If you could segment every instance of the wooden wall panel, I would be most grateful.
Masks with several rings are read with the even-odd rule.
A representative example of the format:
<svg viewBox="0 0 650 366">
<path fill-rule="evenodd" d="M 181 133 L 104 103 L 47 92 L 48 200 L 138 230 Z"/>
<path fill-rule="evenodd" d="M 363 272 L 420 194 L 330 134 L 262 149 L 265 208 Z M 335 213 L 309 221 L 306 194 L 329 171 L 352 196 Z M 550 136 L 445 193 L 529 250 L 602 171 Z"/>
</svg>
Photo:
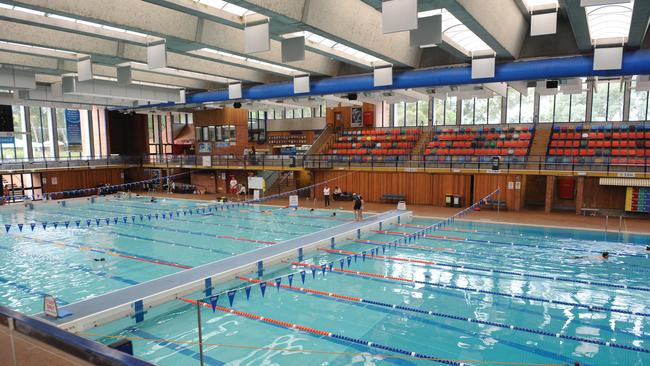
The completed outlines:
<svg viewBox="0 0 650 366">
<path fill-rule="evenodd" d="M 349 172 L 329 171 L 317 171 L 315 177 L 315 182 L 319 183 L 337 177 L 344 177 L 338 180 L 331 182 L 330 186 L 333 188 L 338 185 L 345 192 L 355 192 L 361 194 L 367 202 L 380 202 L 383 194 L 403 194 L 408 204 L 426 204 L 440 206 L 444 205 L 445 194 L 459 194 L 463 196 L 463 205 L 467 206 L 470 193 L 470 175 L 443 174 L 376 172 L 357 172 L 353 174 L 345 175 Z M 322 199 L 322 187 L 316 190 L 316 197 Z"/>
<path fill-rule="evenodd" d="M 353 107 L 349 106 L 345 106 L 343 107 L 332 107 L 326 108 L 326 122 L 327 126 L 341 127 L 347 129 L 351 128 L 352 112 Z M 374 111 L 375 107 L 374 104 L 368 103 L 363 103 L 362 108 L 363 112 L 372 112 L 374 116 Z M 335 124 L 335 113 L 341 113 L 341 121 Z"/>
<path fill-rule="evenodd" d="M 524 201 L 524 205 L 533 207 L 536 206 L 540 207 L 544 207 L 545 200 L 546 186 L 546 176 L 533 175 L 525 176 L 526 182 L 525 196 Z"/>
<path fill-rule="evenodd" d="M 599 184 L 599 178 L 593 177 L 585 177 L 584 186 L 584 193 L 583 208 L 616 209 L 623 210 L 625 207 L 626 187 L 610 186 L 603 186 Z"/>
<path fill-rule="evenodd" d="M 42 186 L 45 193 L 64 191 L 85 188 L 93 188 L 103 184 L 120 184 L 124 182 L 122 177 L 123 169 L 90 169 L 92 170 L 74 171 L 69 171 L 47 172 L 42 173 L 42 178 L 46 178 L 46 183 Z M 55 176 L 58 184 L 52 184 Z"/>
<path fill-rule="evenodd" d="M 521 209 L 523 193 L 525 190 L 525 180 L 519 175 L 476 174 L 474 180 L 474 199 L 477 200 L 491 193 L 498 188 L 500 189 L 499 199 L 506 202 L 507 209 L 517 211 Z M 520 189 L 516 189 L 516 182 L 520 182 Z M 512 187 L 510 190 L 507 183 L 512 182 Z"/>
<path fill-rule="evenodd" d="M 238 109 L 226 107 L 222 109 L 209 110 L 193 112 L 194 127 L 214 126 L 223 125 L 236 125 L 236 145 L 218 148 L 213 143 L 212 155 L 231 154 L 241 155 L 249 145 L 248 140 L 248 110 L 244 109 Z M 211 154 L 198 154 L 198 140 L 194 149 L 198 155 L 209 155 Z"/>
</svg>

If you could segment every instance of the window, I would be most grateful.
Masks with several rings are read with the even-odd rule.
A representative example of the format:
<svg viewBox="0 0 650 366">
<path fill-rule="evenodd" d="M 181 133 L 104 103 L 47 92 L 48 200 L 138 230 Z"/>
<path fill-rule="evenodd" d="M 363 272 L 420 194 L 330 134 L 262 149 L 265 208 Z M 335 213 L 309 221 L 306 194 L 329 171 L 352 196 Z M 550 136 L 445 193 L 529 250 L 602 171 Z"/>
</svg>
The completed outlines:
<svg viewBox="0 0 650 366">
<path fill-rule="evenodd" d="M 462 115 L 461 124 L 467 125 L 478 124 L 480 125 L 490 123 L 496 124 L 500 123 L 501 109 L 501 97 L 493 97 L 491 98 L 478 98 L 466 99 L 462 101 Z"/>
<path fill-rule="evenodd" d="M 62 159 L 77 158 L 81 157 L 82 153 L 82 146 L 74 145 L 70 147 L 68 140 L 67 126 L 65 114 L 65 109 L 61 108 L 57 108 L 55 111 L 57 124 L 57 139 L 59 151 L 59 158 Z M 83 138 L 82 140 L 82 144 L 83 146 Z M 81 118 L 81 110 L 80 113 Z"/>
<path fill-rule="evenodd" d="M 527 96 L 524 96 L 520 93 L 512 88 L 508 88 L 507 95 L 507 104 L 506 123 L 532 123 L 534 114 L 534 88 L 528 88 Z"/>
<path fill-rule="evenodd" d="M 474 116 L 474 99 L 466 99 L 462 100 L 461 105 L 462 111 L 461 124 L 465 125 L 469 125 L 473 124 Z"/>
<path fill-rule="evenodd" d="M 429 113 L 429 101 L 418 101 L 417 104 L 417 125 L 420 126 L 428 126 L 430 118 Z"/>
<path fill-rule="evenodd" d="M 312 109 L 310 108 L 303 108 L 302 111 L 302 118 L 311 118 L 312 116 Z"/>
<path fill-rule="evenodd" d="M 434 121 L 435 125 L 456 125 L 456 115 L 457 97 L 448 97 L 450 98 L 442 99 L 434 98 Z"/>
<path fill-rule="evenodd" d="M 390 127 L 390 112 L 391 104 L 384 101 L 383 100 L 382 105 L 382 117 L 381 124 L 379 127 Z"/>
<path fill-rule="evenodd" d="M 107 140 L 106 130 L 105 111 L 103 108 L 99 108 L 93 107 L 91 113 L 92 121 L 93 139 L 94 153 L 95 157 L 105 157 L 108 155 Z"/>
<path fill-rule="evenodd" d="M 648 121 L 648 99 L 649 91 L 636 91 L 636 81 L 633 81 L 631 85 L 632 89 L 630 93 L 630 100 L 629 121 Z"/>
<path fill-rule="evenodd" d="M 2 159 L 22 159 L 28 157 L 27 146 L 27 138 L 25 120 L 25 107 L 19 106 L 12 106 L 13 118 L 14 144 L 2 144 Z"/>
<path fill-rule="evenodd" d="M 569 121 L 572 122 L 584 122 L 586 118 L 586 91 L 579 94 L 571 94 L 570 114 Z"/>
<path fill-rule="evenodd" d="M 541 95 L 539 98 L 539 123 L 550 123 L 554 121 L 553 117 L 554 111 L 554 107 L 555 95 Z"/>
<path fill-rule="evenodd" d="M 455 125 L 457 120 L 457 97 L 450 97 L 446 99 L 445 104 L 445 124 L 448 125 Z"/>
<path fill-rule="evenodd" d="M 13 196 L 17 200 L 21 200 L 26 196 L 38 200 L 42 198 L 41 173 L 24 173 L 22 174 L 6 174 L 1 176 L 2 182 L 7 185 L 10 191 L 10 196 Z"/>
<path fill-rule="evenodd" d="M 501 124 L 502 98 L 503 97 L 498 96 L 489 98 L 488 105 L 488 124 Z"/>
<path fill-rule="evenodd" d="M 405 126 L 417 126 L 417 102 L 413 102 L 411 103 L 405 103 Z"/>
<path fill-rule="evenodd" d="M 403 102 L 399 103 L 397 103 L 393 104 L 393 126 L 396 127 L 403 127 L 405 123 L 405 106 Z"/>
<path fill-rule="evenodd" d="M 620 82 L 600 82 L 595 84 L 593 89 L 592 110 L 592 121 L 622 121 L 623 117 L 623 89 Z"/>
<path fill-rule="evenodd" d="M 51 109 L 44 107 L 29 107 L 31 130 L 31 136 L 33 155 L 35 159 L 45 159 L 54 157 L 54 144 L 52 138 Z"/>
<path fill-rule="evenodd" d="M 294 118 L 294 111 L 291 109 L 287 109 L 285 110 L 286 116 L 284 117 L 288 119 L 290 118 Z"/>
</svg>

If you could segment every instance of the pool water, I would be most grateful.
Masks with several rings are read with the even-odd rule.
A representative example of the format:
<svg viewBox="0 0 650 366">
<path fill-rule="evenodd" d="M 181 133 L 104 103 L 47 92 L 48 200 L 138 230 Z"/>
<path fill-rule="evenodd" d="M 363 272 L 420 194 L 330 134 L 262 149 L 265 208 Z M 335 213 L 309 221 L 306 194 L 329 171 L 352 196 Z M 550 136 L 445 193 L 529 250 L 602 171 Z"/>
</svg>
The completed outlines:
<svg viewBox="0 0 650 366">
<path fill-rule="evenodd" d="M 55 201 L 36 204 L 34 210 L 5 206 L 0 214 L 1 224 L 12 224 L 9 231 L 0 236 L 0 304 L 27 314 L 42 312 L 44 294 L 56 296 L 59 306 L 89 298 L 196 266 L 218 260 L 337 225 L 351 218 L 351 214 L 340 212 L 335 221 L 325 212 L 302 209 L 285 214 L 267 215 L 263 211 L 279 209 L 271 206 L 247 206 L 196 214 L 196 209 L 205 207 L 208 203 L 204 201 L 163 199 L 151 204 L 146 197 L 134 197 L 130 199 L 99 198 L 93 203 L 87 199 L 66 201 L 65 206 Z M 18 230 L 17 223 L 24 223 L 22 232 Z M 29 223 L 37 224 L 32 232 Z M 174 213 L 173 219 L 169 219 L 169 212 Z"/>
<path fill-rule="evenodd" d="M 257 273 L 219 285 L 213 292 L 221 293 L 214 313 L 203 292 L 150 309 L 143 322 L 135 324 L 133 319 L 123 319 L 86 332 L 85 336 L 108 344 L 124 337 L 133 341 L 136 355 L 162 365 L 199 365 L 197 314 L 200 308 L 205 365 L 414 365 L 437 363 L 484 365 L 573 365 L 577 360 L 582 365 L 650 365 L 649 341 L 650 309 L 650 269 L 645 249 L 648 236 L 456 221 L 451 226 L 402 247 L 378 249 L 384 243 L 437 221 L 415 217 L 411 222 L 384 226 L 383 231 L 364 234 L 360 240 L 351 239 L 298 260 L 268 268 L 261 278 L 269 281 L 264 296 L 256 281 Z M 275 278 L 281 278 L 281 286 L 288 286 L 287 274 L 294 274 L 292 288 L 274 288 Z M 224 290 L 237 289 L 231 306 Z M 597 259 L 603 250 L 612 253 L 608 260 Z M 197 307 L 191 299 L 202 299 L 207 303 Z M 330 262 L 333 270 L 322 271 L 321 266 Z M 243 286 L 251 285 L 249 300 Z M 301 279 L 300 270 L 305 270 L 304 285 Z M 309 328 L 296 329 L 292 324 Z M 310 265 L 317 265 L 313 274 Z"/>
</svg>

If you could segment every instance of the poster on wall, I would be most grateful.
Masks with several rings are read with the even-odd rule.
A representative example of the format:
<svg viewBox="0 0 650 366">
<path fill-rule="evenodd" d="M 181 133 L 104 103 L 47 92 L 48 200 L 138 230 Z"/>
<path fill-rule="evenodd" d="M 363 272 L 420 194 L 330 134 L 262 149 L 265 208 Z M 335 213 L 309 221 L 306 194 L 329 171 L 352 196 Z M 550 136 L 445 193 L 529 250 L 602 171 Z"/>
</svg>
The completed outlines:
<svg viewBox="0 0 650 366">
<path fill-rule="evenodd" d="M 199 144 L 199 153 L 211 153 L 212 151 L 212 143 L 210 142 L 202 142 L 200 143 Z"/>
<path fill-rule="evenodd" d="M 362 108 L 352 108 L 352 114 L 351 127 L 362 127 L 363 119 L 363 113 Z"/>
<path fill-rule="evenodd" d="M 65 121 L 67 140 L 69 147 L 81 147 L 82 143 L 81 131 L 80 120 L 80 114 L 79 110 L 65 109 Z"/>
<path fill-rule="evenodd" d="M 0 105 L 0 144 L 14 144 L 14 133 L 13 114 L 12 105 Z"/>
</svg>

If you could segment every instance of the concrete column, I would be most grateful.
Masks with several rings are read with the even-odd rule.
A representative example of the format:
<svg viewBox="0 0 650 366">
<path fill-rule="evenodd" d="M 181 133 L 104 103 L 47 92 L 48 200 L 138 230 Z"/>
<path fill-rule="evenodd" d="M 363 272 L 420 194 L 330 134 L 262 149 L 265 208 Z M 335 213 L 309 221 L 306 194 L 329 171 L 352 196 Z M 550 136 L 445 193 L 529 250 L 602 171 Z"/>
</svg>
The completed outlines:
<svg viewBox="0 0 650 366">
<path fill-rule="evenodd" d="M 581 214 L 581 209 L 583 208 L 584 202 L 584 177 L 581 176 L 576 178 L 576 196 L 575 203 L 576 214 Z"/>
<path fill-rule="evenodd" d="M 552 208 L 556 178 L 555 176 L 547 176 L 546 186 L 545 207 L 545 213 L 550 213 Z"/>
</svg>

